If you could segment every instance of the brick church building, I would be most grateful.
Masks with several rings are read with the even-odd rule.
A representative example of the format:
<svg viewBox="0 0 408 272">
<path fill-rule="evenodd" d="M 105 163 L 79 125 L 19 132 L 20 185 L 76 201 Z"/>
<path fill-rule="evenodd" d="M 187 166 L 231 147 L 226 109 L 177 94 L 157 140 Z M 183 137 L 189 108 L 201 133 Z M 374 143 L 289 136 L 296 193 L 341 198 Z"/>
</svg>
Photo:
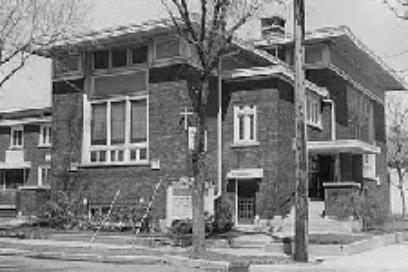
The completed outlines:
<svg viewBox="0 0 408 272">
<path fill-rule="evenodd" d="M 189 150 L 194 133 L 194 124 L 188 94 L 190 88 L 194 88 L 199 73 L 193 49 L 177 35 L 170 21 L 161 20 L 126 26 L 74 37 L 56 44 L 41 53 L 54 59 L 53 93 L 53 139 L 51 167 L 51 184 L 53 196 L 61 189 L 77 200 L 79 210 L 92 214 L 105 212 L 119 189 L 116 206 L 136 206 L 147 202 L 152 196 L 155 186 L 160 182 L 157 201 L 153 205 L 153 218 L 167 225 L 175 218 L 191 216 L 188 183 L 191 176 Z M 295 180 L 293 142 L 295 125 L 294 106 L 293 40 L 283 32 L 284 21 L 277 17 L 262 19 L 262 39 L 247 44 L 236 42 L 227 56 L 223 57 L 221 79 L 214 75 L 214 83 L 211 88 L 213 103 L 209 103 L 206 145 L 209 164 L 206 209 L 209 213 L 214 213 L 214 202 L 221 197 L 230 203 L 236 226 L 244 226 L 267 222 L 275 217 L 289 215 L 293 202 Z M 308 34 L 306 44 L 307 127 L 309 159 L 309 198 L 324 214 L 340 218 L 356 215 L 354 200 L 375 201 L 382 216 L 387 213 L 388 187 L 386 168 L 386 146 L 384 116 L 384 91 L 404 89 L 404 84 L 392 71 L 345 27 L 318 30 Z"/>
</svg>

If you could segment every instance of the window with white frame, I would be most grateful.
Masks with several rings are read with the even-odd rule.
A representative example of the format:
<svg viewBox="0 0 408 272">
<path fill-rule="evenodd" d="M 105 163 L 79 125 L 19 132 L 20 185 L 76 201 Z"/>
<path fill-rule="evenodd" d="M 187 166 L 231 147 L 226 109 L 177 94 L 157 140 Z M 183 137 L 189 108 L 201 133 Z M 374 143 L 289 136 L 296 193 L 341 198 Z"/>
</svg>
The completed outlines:
<svg viewBox="0 0 408 272">
<path fill-rule="evenodd" d="M 13 148 L 22 148 L 24 143 L 24 132 L 23 126 L 17 126 L 15 127 L 11 127 L 10 142 L 10 147 Z"/>
<path fill-rule="evenodd" d="M 234 143 L 244 143 L 242 144 L 256 142 L 257 138 L 257 134 L 256 129 L 257 127 L 256 122 L 257 124 L 256 105 L 234 105 Z"/>
<path fill-rule="evenodd" d="M 50 146 L 51 144 L 51 125 L 49 124 L 45 124 L 40 126 L 40 127 L 39 146 Z"/>
<path fill-rule="evenodd" d="M 376 154 L 363 154 L 362 156 L 363 162 L 363 177 L 366 178 L 372 179 L 376 179 Z"/>
<path fill-rule="evenodd" d="M 312 96 L 308 95 L 306 99 L 306 120 L 308 125 L 316 126 L 320 127 L 321 125 L 321 105 L 320 100 L 318 96 Z"/>
<path fill-rule="evenodd" d="M 127 97 L 91 102 L 90 106 L 91 118 L 89 161 L 91 163 L 109 163 L 116 164 L 134 162 L 146 162 L 148 158 L 147 129 L 147 110 L 147 99 L 145 96 L 141 98 Z"/>
<path fill-rule="evenodd" d="M 50 165 L 44 165 L 38 167 L 38 186 L 43 186 L 50 185 L 50 169 L 51 169 Z"/>
</svg>

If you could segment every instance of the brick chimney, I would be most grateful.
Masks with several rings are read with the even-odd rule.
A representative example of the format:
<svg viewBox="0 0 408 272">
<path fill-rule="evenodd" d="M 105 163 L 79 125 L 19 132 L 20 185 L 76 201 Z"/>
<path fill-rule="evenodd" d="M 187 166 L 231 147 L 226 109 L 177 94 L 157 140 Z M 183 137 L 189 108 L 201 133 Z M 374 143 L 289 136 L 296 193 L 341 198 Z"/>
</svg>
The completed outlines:
<svg viewBox="0 0 408 272">
<path fill-rule="evenodd" d="M 282 17 L 277 15 L 271 17 L 261 18 L 261 31 L 262 39 L 267 40 L 268 40 L 279 37 L 283 37 L 285 34 L 285 28 L 286 20 Z"/>
<path fill-rule="evenodd" d="M 288 16 L 288 7 L 285 2 L 273 0 L 263 0 L 263 4 L 261 12 L 258 16 L 259 16 L 261 25 L 261 35 L 262 39 L 266 40 L 270 40 L 270 39 L 283 37 L 285 34 L 285 27 L 286 19 Z"/>
</svg>

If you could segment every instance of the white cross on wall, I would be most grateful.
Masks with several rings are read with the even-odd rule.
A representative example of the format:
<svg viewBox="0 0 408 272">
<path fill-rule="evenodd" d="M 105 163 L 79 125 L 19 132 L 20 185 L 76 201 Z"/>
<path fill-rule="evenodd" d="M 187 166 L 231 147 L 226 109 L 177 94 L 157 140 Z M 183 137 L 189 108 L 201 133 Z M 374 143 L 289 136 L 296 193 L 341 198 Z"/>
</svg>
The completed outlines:
<svg viewBox="0 0 408 272">
<path fill-rule="evenodd" d="M 188 128 L 188 117 L 194 115 L 194 112 L 190 111 L 189 112 L 187 107 L 184 107 L 183 111 L 179 113 L 181 114 L 179 115 L 182 115 L 184 122 L 184 128 L 187 132 Z"/>
</svg>

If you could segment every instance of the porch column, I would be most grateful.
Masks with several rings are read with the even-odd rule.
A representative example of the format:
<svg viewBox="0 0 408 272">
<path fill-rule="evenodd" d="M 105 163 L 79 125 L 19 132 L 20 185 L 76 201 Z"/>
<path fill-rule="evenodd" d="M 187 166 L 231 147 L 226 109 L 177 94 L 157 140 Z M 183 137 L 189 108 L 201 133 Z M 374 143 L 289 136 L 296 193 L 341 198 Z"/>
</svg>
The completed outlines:
<svg viewBox="0 0 408 272">
<path fill-rule="evenodd" d="M 334 170 L 334 182 L 340 182 L 341 180 L 341 168 L 340 153 L 336 153 L 335 155 Z"/>
</svg>

